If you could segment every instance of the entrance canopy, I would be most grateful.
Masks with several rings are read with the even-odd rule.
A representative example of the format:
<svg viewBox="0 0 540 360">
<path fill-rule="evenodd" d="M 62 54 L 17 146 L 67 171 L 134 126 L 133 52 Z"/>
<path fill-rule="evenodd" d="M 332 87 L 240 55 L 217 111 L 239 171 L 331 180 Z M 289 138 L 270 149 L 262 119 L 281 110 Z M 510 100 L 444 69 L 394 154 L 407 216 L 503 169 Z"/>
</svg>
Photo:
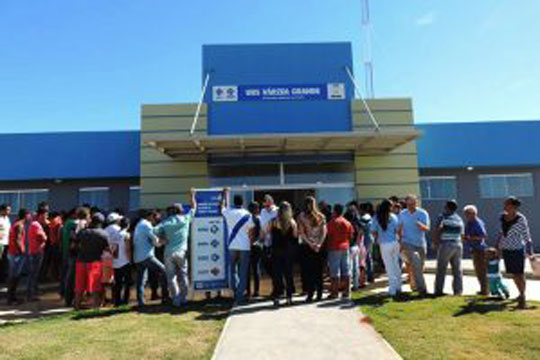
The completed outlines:
<svg viewBox="0 0 540 360">
<path fill-rule="evenodd" d="M 382 129 L 378 131 L 362 131 L 319 133 L 292 133 L 258 134 L 226 135 L 196 135 L 190 136 L 183 132 L 142 132 L 142 143 L 155 148 L 173 158 L 189 155 L 217 154 L 278 153 L 334 152 L 353 151 L 370 154 L 377 154 L 389 152 L 404 144 L 416 139 L 420 134 L 419 130 L 411 129 L 392 130 L 388 129 Z"/>
</svg>

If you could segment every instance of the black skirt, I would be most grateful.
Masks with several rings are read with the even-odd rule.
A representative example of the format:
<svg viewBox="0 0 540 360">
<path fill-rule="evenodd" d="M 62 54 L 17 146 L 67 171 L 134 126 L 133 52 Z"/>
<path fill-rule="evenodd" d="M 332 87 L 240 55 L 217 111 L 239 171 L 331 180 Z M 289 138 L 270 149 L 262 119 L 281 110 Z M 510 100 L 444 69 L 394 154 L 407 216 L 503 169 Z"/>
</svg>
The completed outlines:
<svg viewBox="0 0 540 360">
<path fill-rule="evenodd" d="M 526 258 L 524 249 L 516 250 L 509 250 L 503 249 L 502 253 L 505 265 L 506 273 L 511 274 L 519 275 L 524 274 L 525 260 Z"/>
</svg>

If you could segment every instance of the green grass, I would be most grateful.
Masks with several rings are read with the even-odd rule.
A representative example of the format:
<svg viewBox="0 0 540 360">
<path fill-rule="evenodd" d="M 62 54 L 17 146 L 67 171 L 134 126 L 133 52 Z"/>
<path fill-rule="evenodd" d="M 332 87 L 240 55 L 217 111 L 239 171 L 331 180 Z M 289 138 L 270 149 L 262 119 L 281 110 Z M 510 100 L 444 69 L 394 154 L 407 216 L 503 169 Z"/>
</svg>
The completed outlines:
<svg viewBox="0 0 540 360">
<path fill-rule="evenodd" d="M 374 326 L 404 359 L 419 360 L 430 359 L 540 359 L 540 303 L 530 303 L 530 310 L 516 310 L 515 303 L 476 297 L 446 297 L 422 299 L 408 295 L 401 301 L 394 301 L 384 296 L 371 293 L 358 293 L 353 296 L 363 313 L 372 321 Z"/>
<path fill-rule="evenodd" d="M 144 312 L 137 312 L 127 308 L 116 310 L 104 310 L 91 312 L 73 313 L 57 317 L 43 318 L 20 324 L 7 324 L 0 327 L 0 359 L 75 359 L 79 360 L 94 359 L 112 359 L 116 360 L 129 359 L 206 359 L 210 358 L 227 316 L 228 305 L 202 302 L 191 306 L 185 311 L 174 313 L 160 306 L 150 307 Z"/>
</svg>

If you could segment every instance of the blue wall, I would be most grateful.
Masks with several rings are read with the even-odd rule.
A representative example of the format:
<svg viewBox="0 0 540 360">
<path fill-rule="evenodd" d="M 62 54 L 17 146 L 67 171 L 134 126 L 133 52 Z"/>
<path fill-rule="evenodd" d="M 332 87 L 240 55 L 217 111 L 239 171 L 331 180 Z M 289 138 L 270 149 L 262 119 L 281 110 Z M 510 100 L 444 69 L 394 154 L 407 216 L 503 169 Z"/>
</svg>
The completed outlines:
<svg viewBox="0 0 540 360">
<path fill-rule="evenodd" d="M 208 134 L 274 133 L 336 131 L 351 131 L 350 100 L 353 96 L 354 90 L 345 70 L 346 65 L 352 70 L 352 52 L 350 43 L 319 43 L 317 44 L 268 44 L 246 45 L 211 45 L 203 46 L 203 78 L 210 71 L 210 80 L 205 102 L 209 104 L 208 116 L 209 120 Z M 241 101 L 229 103 L 219 102 L 212 102 L 212 86 L 221 85 L 304 85 L 325 84 L 335 82 L 346 83 L 346 100 L 252 101 Z"/>
<path fill-rule="evenodd" d="M 424 134 L 417 140 L 419 168 L 465 168 L 469 166 L 478 167 L 519 167 L 538 166 L 540 162 L 540 121 L 496 121 L 494 122 L 454 123 L 421 124 L 416 125 Z"/>
<path fill-rule="evenodd" d="M 23 180 L 89 178 L 138 177 L 140 172 L 140 131 L 117 131 L 115 132 L 77 132 L 55 133 L 21 134 L 0 134 L 0 143 L 4 152 L 0 174 L 0 181 Z"/>
</svg>

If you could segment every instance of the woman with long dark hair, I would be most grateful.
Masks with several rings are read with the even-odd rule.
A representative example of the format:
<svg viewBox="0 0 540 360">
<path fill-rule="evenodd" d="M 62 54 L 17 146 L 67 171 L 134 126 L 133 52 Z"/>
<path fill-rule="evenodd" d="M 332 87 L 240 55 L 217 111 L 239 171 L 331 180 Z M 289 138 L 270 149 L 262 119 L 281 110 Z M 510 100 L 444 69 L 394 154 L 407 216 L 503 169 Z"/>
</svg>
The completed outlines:
<svg viewBox="0 0 540 360">
<path fill-rule="evenodd" d="M 396 297 L 401 291 L 401 270 L 399 258 L 400 246 L 398 239 L 399 222 L 398 218 L 392 211 L 392 202 L 385 198 L 378 207 L 376 214 L 371 223 L 371 230 L 375 240 L 379 245 L 382 257 L 389 280 L 389 294 Z"/>
<path fill-rule="evenodd" d="M 326 217 L 319 211 L 315 197 L 309 196 L 305 199 L 303 212 L 298 216 L 298 229 L 300 241 L 306 245 L 305 257 L 304 261 L 306 268 L 305 270 L 306 278 L 307 295 L 306 302 L 312 302 L 315 291 L 317 295 L 317 300 L 322 300 L 323 284 L 323 276 L 324 258 L 321 249 L 325 240 L 327 232 L 326 223 Z"/>
<path fill-rule="evenodd" d="M 270 228 L 272 239 L 273 283 L 273 291 L 274 305 L 279 307 L 279 299 L 283 292 L 286 291 L 287 305 L 291 305 L 294 288 L 293 270 L 294 252 L 297 243 L 298 233 L 298 228 L 293 216 L 292 206 L 285 201 L 280 204 L 277 216 L 272 222 Z"/>
</svg>

